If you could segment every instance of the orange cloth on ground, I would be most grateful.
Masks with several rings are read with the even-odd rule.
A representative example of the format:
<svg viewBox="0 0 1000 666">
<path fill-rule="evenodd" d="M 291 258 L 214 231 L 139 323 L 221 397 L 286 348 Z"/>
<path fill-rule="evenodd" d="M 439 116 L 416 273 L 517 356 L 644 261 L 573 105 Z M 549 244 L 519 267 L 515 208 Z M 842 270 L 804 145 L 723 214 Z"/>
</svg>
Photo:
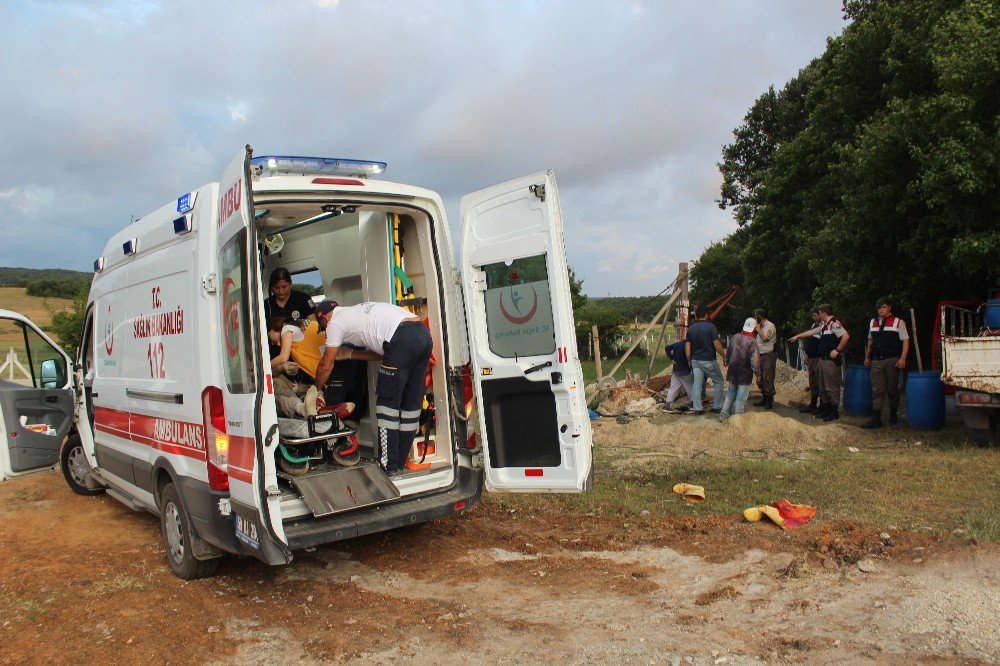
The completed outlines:
<svg viewBox="0 0 1000 666">
<path fill-rule="evenodd" d="M 816 512 L 816 508 L 808 505 L 801 504 L 794 504 L 785 499 L 770 504 L 777 509 L 784 520 L 782 527 L 787 530 L 803 525 L 810 521 Z"/>
<path fill-rule="evenodd" d="M 816 514 L 816 510 L 813 506 L 793 504 L 785 499 L 770 504 L 747 508 L 743 514 L 746 520 L 753 522 L 759 521 L 765 515 L 785 530 L 796 528 L 808 522 Z"/>
</svg>

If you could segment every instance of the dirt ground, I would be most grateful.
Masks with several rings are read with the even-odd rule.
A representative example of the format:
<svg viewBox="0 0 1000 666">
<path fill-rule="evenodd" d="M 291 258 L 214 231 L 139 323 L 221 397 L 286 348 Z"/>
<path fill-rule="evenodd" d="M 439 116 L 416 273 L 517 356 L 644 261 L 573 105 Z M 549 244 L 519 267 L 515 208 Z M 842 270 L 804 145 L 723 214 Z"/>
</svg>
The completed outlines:
<svg viewBox="0 0 1000 666">
<path fill-rule="evenodd" d="M 787 533 L 770 524 L 746 524 L 736 516 L 677 519 L 643 516 L 627 526 L 613 516 L 523 515 L 492 499 L 466 513 L 419 527 L 327 546 L 301 555 L 289 567 L 267 567 L 251 559 L 226 558 L 214 578 L 186 583 L 172 576 L 165 561 L 157 517 L 132 511 L 110 498 L 72 495 L 57 472 L 46 472 L 0 484 L 0 663 L 414 663 L 575 663 L 696 664 L 923 662 L 975 663 L 1000 661 L 1000 548 L 900 532 L 885 534 L 845 522 L 818 522 Z"/>
</svg>

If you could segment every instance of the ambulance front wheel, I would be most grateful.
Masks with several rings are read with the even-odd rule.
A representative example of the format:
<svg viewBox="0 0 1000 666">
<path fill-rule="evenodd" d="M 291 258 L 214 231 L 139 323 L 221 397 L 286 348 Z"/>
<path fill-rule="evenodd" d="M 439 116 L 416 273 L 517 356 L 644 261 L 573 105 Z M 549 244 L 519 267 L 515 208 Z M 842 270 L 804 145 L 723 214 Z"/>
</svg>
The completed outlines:
<svg viewBox="0 0 1000 666">
<path fill-rule="evenodd" d="M 91 488 L 86 485 L 86 476 L 92 469 L 84 451 L 82 442 L 79 436 L 74 434 L 66 440 L 60 452 L 60 466 L 65 479 L 71 490 L 77 494 L 87 496 L 97 495 L 103 492 L 104 488 Z"/>
<path fill-rule="evenodd" d="M 160 511 L 162 532 L 168 561 L 174 574 L 185 581 L 211 576 L 218 567 L 219 559 L 199 560 L 194 557 L 192 550 L 192 539 L 189 519 L 173 483 L 169 483 L 162 489 Z"/>
</svg>

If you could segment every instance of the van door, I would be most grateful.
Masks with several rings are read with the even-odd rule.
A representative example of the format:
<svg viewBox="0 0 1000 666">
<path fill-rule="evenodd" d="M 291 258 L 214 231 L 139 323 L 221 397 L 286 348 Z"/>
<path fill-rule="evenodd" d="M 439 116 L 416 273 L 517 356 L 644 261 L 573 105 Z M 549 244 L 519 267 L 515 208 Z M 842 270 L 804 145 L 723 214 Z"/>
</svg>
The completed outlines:
<svg viewBox="0 0 1000 666">
<path fill-rule="evenodd" d="M 260 414 L 275 414 L 270 375 L 258 372 L 266 355 L 258 284 L 255 278 L 257 262 L 251 223 L 253 218 L 249 162 L 253 151 L 248 147 L 239 153 L 226 169 L 220 182 L 216 219 L 218 262 L 217 290 L 220 340 L 216 343 L 221 355 L 222 373 L 221 391 L 225 409 L 225 421 L 217 425 L 224 427 L 227 435 L 226 467 L 236 520 L 237 535 L 246 545 L 259 550 L 261 536 L 257 532 L 258 521 L 263 520 L 261 494 L 268 466 L 257 446 L 259 426 L 262 435 L 276 429 L 275 417 L 266 424 Z M 270 409 L 258 407 L 258 394 L 272 403 Z M 273 479 L 273 454 L 270 464 Z M 211 396 L 204 398 L 207 406 Z"/>
<path fill-rule="evenodd" d="M 552 171 L 519 179 L 465 196 L 461 203 L 462 233 L 462 280 L 486 469 L 487 489 L 580 492 L 590 489 L 592 474 L 591 429 L 584 398 L 582 370 L 578 359 L 560 207 Z"/>
<path fill-rule="evenodd" d="M 0 479 L 53 465 L 57 462 L 61 443 L 73 426 L 74 396 L 71 387 L 70 360 L 66 353 L 26 318 L 14 312 L 0 311 L 0 447 Z"/>
</svg>

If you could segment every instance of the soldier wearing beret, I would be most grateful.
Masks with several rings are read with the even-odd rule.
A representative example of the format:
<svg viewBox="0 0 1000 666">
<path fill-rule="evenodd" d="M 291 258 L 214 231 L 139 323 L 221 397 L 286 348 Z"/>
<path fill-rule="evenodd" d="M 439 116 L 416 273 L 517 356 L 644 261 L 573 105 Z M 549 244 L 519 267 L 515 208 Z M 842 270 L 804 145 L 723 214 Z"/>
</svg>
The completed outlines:
<svg viewBox="0 0 1000 666">
<path fill-rule="evenodd" d="M 871 420 L 861 427 L 870 429 L 883 427 L 882 408 L 888 396 L 889 406 L 889 425 L 898 424 L 899 390 L 899 371 L 905 367 L 909 346 L 909 337 L 905 322 L 892 314 L 892 301 L 887 297 L 882 297 L 876 303 L 877 316 L 870 320 L 864 365 L 870 368 L 873 408 Z"/>
<path fill-rule="evenodd" d="M 833 316 L 833 306 L 829 304 L 818 305 L 822 325 L 817 346 L 817 355 L 820 360 L 820 409 L 813 415 L 828 422 L 839 418 L 839 407 L 842 382 L 841 367 L 843 362 L 842 353 L 851 337 L 837 317 Z"/>
</svg>

